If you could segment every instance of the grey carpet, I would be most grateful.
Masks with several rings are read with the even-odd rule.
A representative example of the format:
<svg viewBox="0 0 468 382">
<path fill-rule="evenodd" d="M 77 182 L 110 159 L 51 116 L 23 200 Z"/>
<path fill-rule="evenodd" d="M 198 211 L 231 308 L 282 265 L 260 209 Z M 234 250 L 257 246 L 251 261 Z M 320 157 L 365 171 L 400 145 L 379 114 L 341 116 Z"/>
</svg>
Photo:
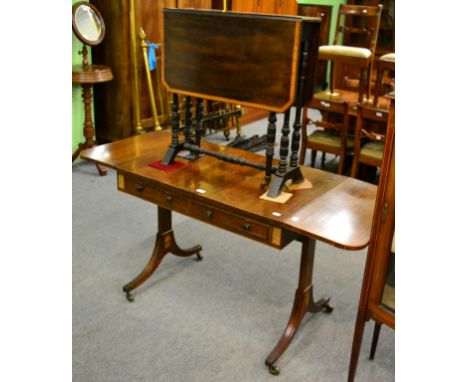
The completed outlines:
<svg viewBox="0 0 468 382">
<path fill-rule="evenodd" d="M 146 263 L 153 248 L 156 225 L 156 206 L 117 191 L 115 173 L 111 170 L 106 177 L 99 177 L 94 166 L 88 163 L 73 165 L 73 381 L 78 382 L 159 381 L 163 382 L 280 381 L 346 381 L 347 371 L 366 252 L 346 252 L 318 242 L 314 276 L 316 297 L 330 293 L 335 310 L 332 314 L 307 315 L 293 342 L 279 362 L 281 373 L 278 377 L 270 375 L 264 365 L 264 360 L 278 340 L 288 320 L 297 283 L 301 246 L 296 242 L 279 251 L 175 213 L 173 221 L 177 239 L 181 247 L 202 244 L 204 260 L 200 262 L 168 255 L 154 275 L 135 292 L 135 303 L 128 303 L 120 288 L 139 273 Z M 394 332 L 383 326 L 374 362 L 368 360 L 373 324 L 369 323 L 366 327 L 356 381 L 394 381 Z"/>
</svg>

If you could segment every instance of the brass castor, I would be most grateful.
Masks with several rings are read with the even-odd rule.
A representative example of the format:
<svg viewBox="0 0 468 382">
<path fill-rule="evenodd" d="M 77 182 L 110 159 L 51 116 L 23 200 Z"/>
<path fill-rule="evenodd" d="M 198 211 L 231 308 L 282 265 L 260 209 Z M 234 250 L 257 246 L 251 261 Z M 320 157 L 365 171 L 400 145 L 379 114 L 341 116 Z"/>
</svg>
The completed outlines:
<svg viewBox="0 0 468 382">
<path fill-rule="evenodd" d="M 275 375 L 275 376 L 280 374 L 280 368 L 275 365 L 271 364 L 273 365 L 269 365 L 268 367 L 270 374 Z"/>
<path fill-rule="evenodd" d="M 123 291 L 126 295 L 126 299 L 130 302 L 134 302 L 134 297 L 130 290 L 128 290 L 124 287 L 123 286 Z"/>
<path fill-rule="evenodd" d="M 275 364 L 269 362 L 271 361 L 266 360 L 265 363 L 266 367 L 267 366 L 270 373 L 270 374 L 275 375 L 279 375 L 280 373 L 280 368 L 275 365 Z"/>
<path fill-rule="evenodd" d="M 323 308 L 322 307 L 324 313 L 330 313 L 334 310 L 334 306 L 331 305 L 327 303 L 327 304 L 324 305 Z"/>
<path fill-rule="evenodd" d="M 198 252 L 197 251 L 195 261 L 201 261 L 203 260 L 203 256 Z"/>
</svg>

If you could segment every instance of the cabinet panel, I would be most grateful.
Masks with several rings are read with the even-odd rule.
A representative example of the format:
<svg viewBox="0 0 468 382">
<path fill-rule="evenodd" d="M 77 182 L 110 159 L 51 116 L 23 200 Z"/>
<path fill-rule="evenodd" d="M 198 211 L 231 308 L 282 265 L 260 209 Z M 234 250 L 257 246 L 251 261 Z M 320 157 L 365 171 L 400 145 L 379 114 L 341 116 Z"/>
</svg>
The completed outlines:
<svg viewBox="0 0 468 382">
<path fill-rule="evenodd" d="M 130 27 L 130 5 L 134 3 L 135 23 L 137 31 L 141 26 L 145 30 L 148 40 L 158 44 L 163 41 L 162 17 L 162 8 L 170 7 L 211 8 L 211 0 L 163 0 L 159 1 L 145 0 L 126 1 L 122 0 L 91 0 L 90 2 L 96 6 L 102 14 L 106 27 L 106 34 L 102 44 L 92 48 L 93 62 L 97 64 L 105 64 L 110 66 L 114 75 L 114 80 L 95 87 L 94 92 L 94 103 L 96 134 L 97 140 L 101 143 L 129 137 L 135 133 L 135 115 L 134 98 L 138 97 L 140 109 L 140 118 L 143 122 L 143 127 L 152 125 L 152 116 L 142 54 L 138 36 L 136 44 L 137 69 L 139 88 L 139 93 L 135 94 L 134 83 Z M 152 72 L 154 89 L 157 93 L 155 72 Z M 157 101 L 159 114 L 163 114 Z"/>
<path fill-rule="evenodd" d="M 297 15 L 298 13 L 298 5 L 296 0 L 276 0 L 276 12 L 277 14 L 286 15 Z"/>
<path fill-rule="evenodd" d="M 298 8 L 298 14 L 302 16 L 317 17 L 321 18 L 322 22 L 320 28 L 320 45 L 328 45 L 329 41 L 331 19 L 332 13 L 332 6 L 322 5 L 315 5 L 301 4 Z M 327 86 L 327 62 L 320 59 L 317 63 L 315 86 L 321 86 L 324 90 Z"/>
</svg>

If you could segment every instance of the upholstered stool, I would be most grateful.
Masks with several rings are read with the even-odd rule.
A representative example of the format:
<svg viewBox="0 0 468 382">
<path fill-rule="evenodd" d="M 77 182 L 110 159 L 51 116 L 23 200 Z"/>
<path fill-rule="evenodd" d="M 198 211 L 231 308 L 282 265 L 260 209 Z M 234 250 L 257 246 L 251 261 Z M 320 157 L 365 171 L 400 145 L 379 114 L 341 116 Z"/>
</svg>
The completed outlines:
<svg viewBox="0 0 468 382">
<path fill-rule="evenodd" d="M 333 96 L 340 94 L 334 92 L 334 64 L 335 62 L 348 64 L 358 66 L 360 70 L 359 79 L 358 101 L 362 103 L 364 90 L 368 82 L 367 78 L 368 76 L 368 69 L 371 63 L 373 54 L 370 49 L 364 48 L 335 45 L 319 46 L 319 59 L 324 60 L 330 60 L 332 67 L 332 77 L 330 83 L 330 94 Z"/>
</svg>

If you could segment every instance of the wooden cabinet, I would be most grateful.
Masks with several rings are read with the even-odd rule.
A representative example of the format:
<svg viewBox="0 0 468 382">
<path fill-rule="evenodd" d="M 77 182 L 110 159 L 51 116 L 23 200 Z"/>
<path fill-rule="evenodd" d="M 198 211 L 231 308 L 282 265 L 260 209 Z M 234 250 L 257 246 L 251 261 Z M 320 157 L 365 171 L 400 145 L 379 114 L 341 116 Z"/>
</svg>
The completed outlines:
<svg viewBox="0 0 468 382">
<path fill-rule="evenodd" d="M 277 0 L 276 3 L 276 12 L 277 14 L 286 15 L 297 15 L 298 13 L 298 5 L 296 0 Z"/>
<path fill-rule="evenodd" d="M 314 17 L 318 17 L 322 19 L 320 30 L 320 45 L 328 45 L 329 41 L 331 19 L 332 13 L 332 6 L 324 5 L 300 4 L 297 11 L 298 15 L 305 16 Z M 325 90 L 327 86 L 327 62 L 325 61 L 319 60 L 317 64 L 315 83 L 315 86 L 320 86 Z"/>
<path fill-rule="evenodd" d="M 370 358 L 373 359 L 375 353 L 381 325 L 383 324 L 393 329 L 395 328 L 395 270 L 394 266 L 395 260 L 394 232 L 395 228 L 395 102 L 392 98 L 390 109 L 386 143 L 383 158 L 370 239 L 360 299 L 356 321 L 348 378 L 348 382 L 353 382 L 356 371 L 364 329 L 365 322 L 370 319 L 375 321 L 374 334 L 371 347 Z"/>
<path fill-rule="evenodd" d="M 232 0 L 232 11 L 240 12 L 263 13 L 275 14 L 290 15 L 297 15 L 297 10 L 298 6 L 296 0 Z"/>
<path fill-rule="evenodd" d="M 232 11 L 239 12 L 262 13 L 268 13 L 272 14 L 276 13 L 276 4 L 277 0 L 232 0 Z"/>
<path fill-rule="evenodd" d="M 102 43 L 92 49 L 93 63 L 105 63 L 110 66 L 114 75 L 114 80 L 96 88 L 94 92 L 94 104 L 96 135 L 97 140 L 101 143 L 129 137 L 136 132 L 137 100 L 139 104 L 139 117 L 142 127 L 152 126 L 153 122 L 141 49 L 140 40 L 136 37 L 136 46 L 132 46 L 131 25 L 131 14 L 134 14 L 136 36 L 139 28 L 143 27 L 149 40 L 158 44 L 163 41 L 162 16 L 162 8 L 170 7 L 211 8 L 211 0 L 163 0 L 159 1 L 143 0 L 91 0 L 92 4 L 96 6 L 102 14 L 106 25 L 106 34 Z M 156 90 L 156 72 L 153 72 L 153 85 Z M 159 106 L 158 114 L 164 113 Z M 136 70 L 133 61 L 135 56 Z"/>
</svg>

